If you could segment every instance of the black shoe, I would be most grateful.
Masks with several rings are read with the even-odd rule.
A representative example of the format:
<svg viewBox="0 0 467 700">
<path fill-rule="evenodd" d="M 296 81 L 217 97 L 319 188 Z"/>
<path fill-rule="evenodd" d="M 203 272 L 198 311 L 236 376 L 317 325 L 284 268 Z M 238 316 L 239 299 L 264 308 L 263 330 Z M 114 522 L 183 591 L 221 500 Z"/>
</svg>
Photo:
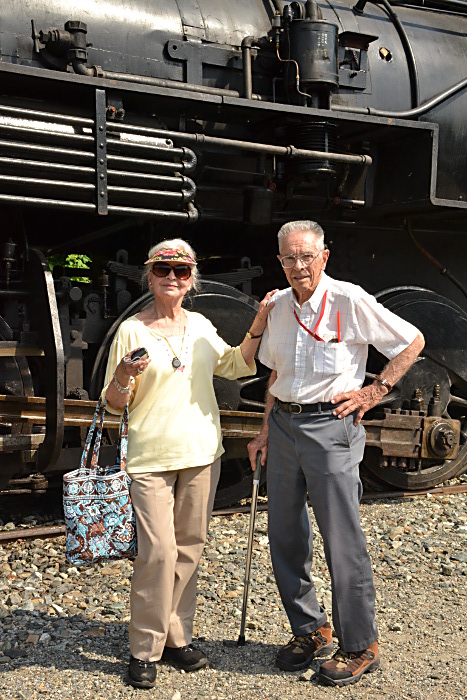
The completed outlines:
<svg viewBox="0 0 467 700">
<path fill-rule="evenodd" d="M 197 670 L 208 665 L 208 660 L 202 652 L 190 644 L 177 648 L 165 647 L 162 656 L 162 660 L 180 668 L 187 672 Z"/>
<path fill-rule="evenodd" d="M 152 688 L 156 683 L 156 677 L 157 671 L 156 666 L 156 662 L 146 662 L 130 656 L 129 673 L 129 681 L 132 686 L 139 688 Z"/>
</svg>

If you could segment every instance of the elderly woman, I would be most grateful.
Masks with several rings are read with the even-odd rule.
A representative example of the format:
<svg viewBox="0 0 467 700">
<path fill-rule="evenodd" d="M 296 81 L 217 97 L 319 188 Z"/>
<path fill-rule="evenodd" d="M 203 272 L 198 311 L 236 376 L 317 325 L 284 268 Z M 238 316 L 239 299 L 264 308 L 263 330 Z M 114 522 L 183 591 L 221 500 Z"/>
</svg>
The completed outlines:
<svg viewBox="0 0 467 700">
<path fill-rule="evenodd" d="M 154 298 L 149 306 L 121 324 L 112 343 L 107 368 L 105 394 L 109 410 L 119 413 L 129 401 L 129 437 L 126 469 L 132 480 L 131 495 L 136 515 L 138 539 L 138 555 L 134 563 L 130 602 L 131 607 L 129 680 L 134 687 L 152 688 L 156 680 L 156 663 L 160 658 L 187 671 L 203 668 L 209 660 L 191 644 L 196 592 L 197 570 L 205 542 L 220 470 L 220 459 L 223 449 L 221 440 L 220 417 L 213 388 L 213 374 L 230 380 L 255 373 L 254 356 L 273 304 L 268 305 L 272 291 L 264 298 L 249 331 L 240 346 L 232 348 L 218 335 L 214 326 L 203 315 L 181 308 L 185 295 L 199 283 L 194 250 L 182 239 L 162 241 L 150 250 L 146 264 L 148 285 Z M 143 346 L 149 355 L 129 364 L 130 355 Z"/>
</svg>

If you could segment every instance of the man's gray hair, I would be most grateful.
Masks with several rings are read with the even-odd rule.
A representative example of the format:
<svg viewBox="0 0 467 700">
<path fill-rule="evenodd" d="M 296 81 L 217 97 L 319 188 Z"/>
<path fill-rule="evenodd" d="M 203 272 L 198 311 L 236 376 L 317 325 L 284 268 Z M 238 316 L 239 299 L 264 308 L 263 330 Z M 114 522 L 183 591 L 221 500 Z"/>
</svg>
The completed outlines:
<svg viewBox="0 0 467 700">
<path fill-rule="evenodd" d="M 324 235 L 324 231 L 318 223 L 310 220 L 300 220 L 298 221 L 292 221 L 285 224 L 281 227 L 277 235 L 278 241 L 279 251 L 281 251 L 282 243 L 287 236 L 293 232 L 303 232 L 315 235 L 317 243 L 317 250 L 320 251 L 325 249 Z"/>
</svg>

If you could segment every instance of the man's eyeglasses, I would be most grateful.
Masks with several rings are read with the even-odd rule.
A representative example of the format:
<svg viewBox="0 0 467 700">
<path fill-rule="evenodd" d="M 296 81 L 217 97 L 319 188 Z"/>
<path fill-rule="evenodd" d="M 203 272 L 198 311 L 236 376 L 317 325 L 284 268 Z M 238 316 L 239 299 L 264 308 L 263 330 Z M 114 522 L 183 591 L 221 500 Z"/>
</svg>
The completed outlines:
<svg viewBox="0 0 467 700">
<path fill-rule="evenodd" d="M 175 265 L 173 266 L 168 263 L 162 262 L 155 262 L 151 269 L 153 274 L 157 277 L 162 278 L 167 277 L 173 269 L 175 277 L 179 280 L 186 280 L 190 278 L 192 273 L 191 267 L 188 265 Z"/>
<path fill-rule="evenodd" d="M 285 268 L 293 268 L 298 260 L 305 266 L 310 266 L 319 255 L 323 251 L 319 251 L 319 252 L 315 254 L 309 253 L 304 253 L 300 255 L 295 255 L 291 254 L 283 256 L 280 260 L 281 265 Z"/>
</svg>

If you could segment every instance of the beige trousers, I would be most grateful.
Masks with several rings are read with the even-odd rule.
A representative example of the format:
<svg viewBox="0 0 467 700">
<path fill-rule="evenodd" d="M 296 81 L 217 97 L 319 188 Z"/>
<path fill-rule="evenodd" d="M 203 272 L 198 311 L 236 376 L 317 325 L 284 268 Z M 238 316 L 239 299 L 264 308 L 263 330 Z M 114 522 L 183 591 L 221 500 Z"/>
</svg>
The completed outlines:
<svg viewBox="0 0 467 700">
<path fill-rule="evenodd" d="M 196 600 L 196 591 L 198 566 L 204 547 L 216 489 L 220 473 L 220 458 L 211 465 L 168 472 L 151 472 L 132 475 L 131 496 L 136 515 L 138 544 L 138 554 L 135 560 L 131 588 L 130 604 L 131 616 L 129 631 L 131 656 L 144 661 L 156 661 L 160 659 L 165 645 L 169 647 L 181 647 L 191 642 Z"/>
</svg>

